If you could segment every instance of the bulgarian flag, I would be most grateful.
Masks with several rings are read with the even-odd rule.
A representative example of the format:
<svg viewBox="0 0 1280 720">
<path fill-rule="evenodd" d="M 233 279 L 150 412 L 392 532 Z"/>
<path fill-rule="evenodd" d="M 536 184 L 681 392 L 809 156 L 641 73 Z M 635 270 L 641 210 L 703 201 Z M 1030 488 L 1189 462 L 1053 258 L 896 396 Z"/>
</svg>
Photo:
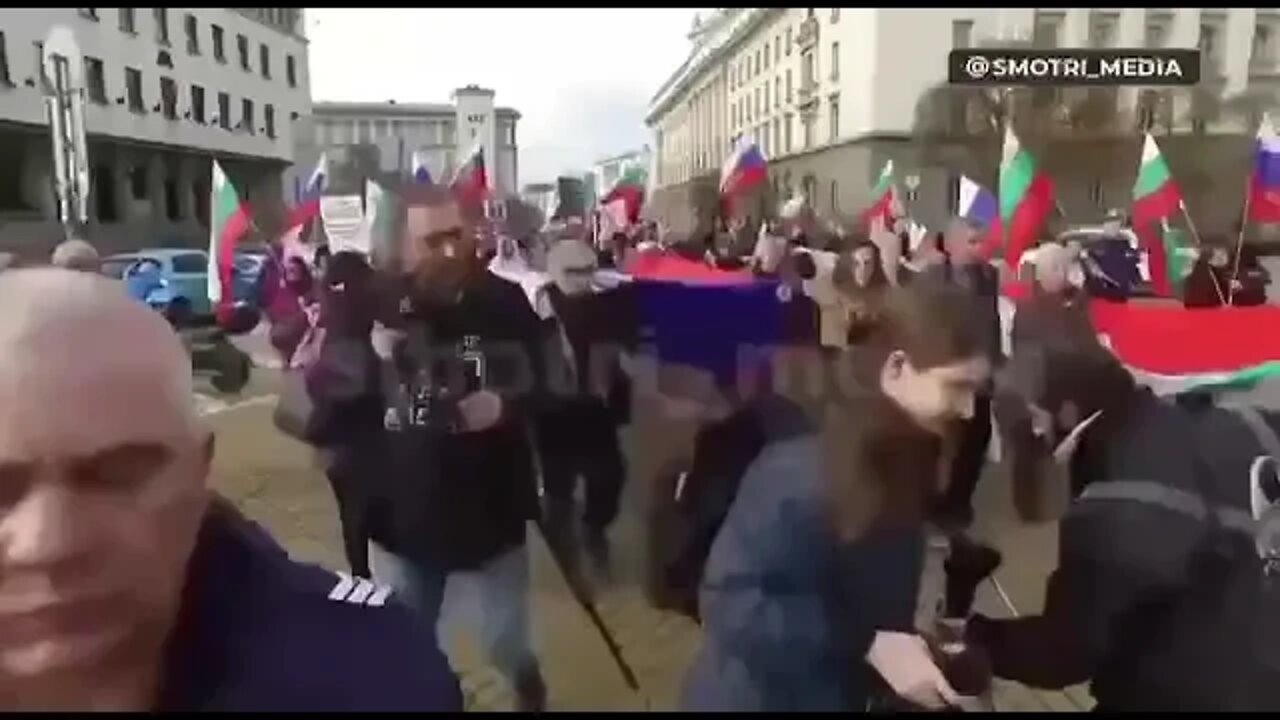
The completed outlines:
<svg viewBox="0 0 1280 720">
<path fill-rule="evenodd" d="M 1178 247 L 1166 247 L 1167 243 L 1179 244 L 1179 235 L 1163 232 L 1168 226 L 1167 220 L 1179 212 L 1183 203 L 1182 196 L 1152 135 L 1146 134 L 1144 142 L 1142 157 L 1133 189 L 1133 226 L 1147 254 L 1153 288 L 1160 296 L 1171 296 L 1173 286 L 1181 282 L 1181 262 L 1177 263 L 1177 277 L 1171 274 L 1170 258 L 1180 258 L 1182 254 Z"/>
<path fill-rule="evenodd" d="M 870 207 L 864 211 L 860 219 L 860 225 L 869 226 L 875 218 L 882 218 L 886 227 L 891 226 L 896 206 L 896 185 L 894 181 L 894 166 L 892 160 L 888 160 L 883 167 L 871 193 L 872 203 Z"/>
<path fill-rule="evenodd" d="M 645 198 L 645 190 L 647 183 L 647 171 L 638 165 L 634 164 L 627 167 L 619 179 L 601 201 L 601 205 L 606 207 L 615 201 L 623 201 L 625 208 L 627 221 L 633 224 L 639 221 L 639 214 Z"/>
<path fill-rule="evenodd" d="M 1262 380 L 1280 375 L 1280 307 L 1266 305 L 1254 307 L 1226 307 L 1210 309 L 1187 309 L 1177 305 L 1150 305 L 1092 300 L 1090 312 L 1096 331 L 1103 336 L 1113 352 L 1139 380 L 1161 394 L 1171 394 L 1192 389 L 1246 388 Z"/>
<path fill-rule="evenodd" d="M 996 248 L 996 255 L 1002 251 L 1008 267 L 1016 269 L 1022 253 L 1036 242 L 1037 235 L 1054 206 L 1054 192 L 1052 183 L 1048 176 L 1039 171 L 1031 154 L 1021 146 L 1011 128 L 1006 127 L 999 177 L 998 192 L 1001 228 L 1003 233 L 1003 248 Z"/>
<path fill-rule="evenodd" d="M 478 140 L 457 170 L 449 184 L 451 188 L 462 202 L 473 205 L 482 205 L 488 197 L 491 188 L 485 160 L 483 144 Z"/>
<path fill-rule="evenodd" d="M 208 254 L 207 288 L 208 297 L 219 316 L 229 310 L 232 302 L 232 274 L 235 246 L 252 226 L 248 208 L 241 202 L 239 194 L 216 160 L 212 164 L 212 178 L 210 204 L 210 242 Z"/>
</svg>

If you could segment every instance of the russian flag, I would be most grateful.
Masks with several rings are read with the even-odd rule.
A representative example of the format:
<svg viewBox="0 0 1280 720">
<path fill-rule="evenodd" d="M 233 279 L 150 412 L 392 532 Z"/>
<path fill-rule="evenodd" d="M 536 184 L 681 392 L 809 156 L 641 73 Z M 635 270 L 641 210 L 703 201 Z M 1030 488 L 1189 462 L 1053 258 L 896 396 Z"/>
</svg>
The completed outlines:
<svg viewBox="0 0 1280 720">
<path fill-rule="evenodd" d="M 1254 162 L 1249 183 L 1249 209 L 1247 219 L 1252 222 L 1263 223 L 1280 223 L 1280 141 L 1269 118 L 1265 116 L 1259 128 L 1256 141 Z"/>
<path fill-rule="evenodd" d="M 489 194 L 490 187 L 484 154 L 483 145 L 478 141 L 462 163 L 456 170 L 450 183 L 450 187 L 457 196 L 465 202 L 478 205 L 482 204 Z"/>
<path fill-rule="evenodd" d="M 412 176 L 415 183 L 422 184 L 432 184 L 432 178 L 427 165 L 426 153 L 419 151 L 414 151 L 411 157 Z"/>
<path fill-rule="evenodd" d="M 980 233 L 985 235 L 980 252 L 983 258 L 991 258 L 1000 240 L 1000 219 L 998 202 L 995 196 L 983 186 L 966 176 L 961 176 L 958 188 L 958 216 L 979 229 Z"/>
<path fill-rule="evenodd" d="M 730 156 L 722 170 L 719 189 L 722 197 L 729 198 L 747 191 L 767 178 L 767 161 L 755 142 L 744 137 L 739 142 L 735 150 Z"/>
<path fill-rule="evenodd" d="M 320 199 L 327 185 L 327 180 L 329 175 L 327 153 L 322 153 L 297 202 L 294 207 L 290 209 L 286 224 L 286 230 L 295 227 L 300 226 L 318 217 L 320 210 Z"/>
</svg>

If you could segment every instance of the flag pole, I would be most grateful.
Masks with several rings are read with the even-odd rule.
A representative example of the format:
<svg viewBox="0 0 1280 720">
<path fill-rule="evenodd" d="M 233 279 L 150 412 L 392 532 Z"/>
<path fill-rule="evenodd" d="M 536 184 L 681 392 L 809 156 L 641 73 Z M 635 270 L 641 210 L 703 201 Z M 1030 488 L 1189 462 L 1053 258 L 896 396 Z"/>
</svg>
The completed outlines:
<svg viewBox="0 0 1280 720">
<path fill-rule="evenodd" d="M 1180 199 L 1179 206 L 1195 241 L 1198 248 L 1202 253 L 1204 247 L 1197 229 L 1188 211 L 1184 201 Z M 1216 293 L 1220 302 L 1225 306 L 1229 304 L 1230 295 L 1224 296 L 1216 277 L 1210 273 L 1213 280 Z"/>
<path fill-rule="evenodd" d="M 1251 185 L 1253 170 L 1251 169 L 1245 180 L 1244 200 L 1238 235 L 1236 240 L 1232 274 L 1228 290 L 1227 305 L 1233 304 L 1235 287 L 1238 279 L 1246 224 L 1247 226 L 1251 199 Z"/>
</svg>

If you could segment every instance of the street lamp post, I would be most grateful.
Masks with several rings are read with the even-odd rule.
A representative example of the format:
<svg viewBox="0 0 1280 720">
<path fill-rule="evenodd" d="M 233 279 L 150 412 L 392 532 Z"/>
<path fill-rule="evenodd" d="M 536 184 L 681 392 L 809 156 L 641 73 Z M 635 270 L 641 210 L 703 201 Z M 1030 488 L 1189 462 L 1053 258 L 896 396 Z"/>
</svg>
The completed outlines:
<svg viewBox="0 0 1280 720">
<path fill-rule="evenodd" d="M 42 53 L 42 66 L 45 78 L 46 108 L 50 122 L 55 185 L 59 214 L 67 239 L 79 237 L 87 221 L 90 186 L 84 107 L 83 63 L 81 53 L 72 31 L 64 26 L 54 26 L 45 40 Z"/>
</svg>

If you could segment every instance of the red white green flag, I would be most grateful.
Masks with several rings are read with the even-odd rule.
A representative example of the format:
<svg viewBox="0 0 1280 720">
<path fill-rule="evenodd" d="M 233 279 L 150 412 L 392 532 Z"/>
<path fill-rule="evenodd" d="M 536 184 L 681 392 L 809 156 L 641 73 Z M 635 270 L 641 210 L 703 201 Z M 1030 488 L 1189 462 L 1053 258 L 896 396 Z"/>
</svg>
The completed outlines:
<svg viewBox="0 0 1280 720">
<path fill-rule="evenodd" d="M 999 178 L 998 195 L 1000 214 L 1000 225 L 1003 235 L 1002 247 L 997 247 L 996 254 L 1002 253 L 1009 268 L 1016 268 L 1021 255 L 1027 249 L 1033 246 L 1044 223 L 1054 206 L 1054 192 L 1051 180 L 1039 170 L 1032 155 L 1022 147 L 1011 128 L 1006 127 Z"/>
<path fill-rule="evenodd" d="M 1168 220 L 1180 212 L 1184 200 L 1153 137 L 1146 134 L 1138 173 L 1133 188 L 1133 226 L 1147 254 L 1153 288 L 1159 295 L 1170 296 L 1183 277 L 1182 263 L 1170 261 L 1183 255 L 1177 245 L 1184 244 L 1180 234 L 1164 232 Z"/>
<path fill-rule="evenodd" d="M 215 309 L 220 311 L 232 303 L 232 271 L 236 244 L 250 229 L 250 215 L 246 206 L 241 202 L 239 194 L 216 160 L 212 164 L 212 177 L 210 203 L 210 238 L 207 280 L 208 297 Z"/>
<path fill-rule="evenodd" d="M 622 175 L 600 202 L 602 207 L 607 207 L 615 201 L 622 201 L 625 209 L 625 216 L 629 225 L 638 221 L 640 212 L 645 199 L 645 190 L 648 183 L 648 174 L 645 168 L 637 164 L 629 164 Z"/>
<path fill-rule="evenodd" d="M 882 168 L 871 194 L 872 204 L 861 216 L 861 224 L 868 227 L 875 218 L 883 219 L 886 226 L 891 226 L 896 205 L 896 186 L 894 180 L 894 166 L 892 160 L 888 160 Z"/>
</svg>

